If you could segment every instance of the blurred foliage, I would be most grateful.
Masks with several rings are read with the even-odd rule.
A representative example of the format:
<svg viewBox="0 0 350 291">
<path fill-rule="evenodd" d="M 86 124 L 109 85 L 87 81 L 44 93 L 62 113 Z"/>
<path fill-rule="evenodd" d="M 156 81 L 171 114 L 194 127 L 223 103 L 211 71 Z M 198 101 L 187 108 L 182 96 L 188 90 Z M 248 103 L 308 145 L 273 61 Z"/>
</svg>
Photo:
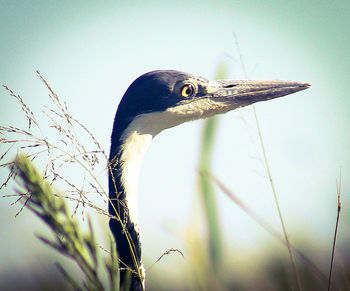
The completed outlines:
<svg viewBox="0 0 350 291">
<path fill-rule="evenodd" d="M 204 174 L 211 171 L 212 154 L 215 140 L 215 135 L 219 120 L 217 115 L 205 120 L 203 124 L 201 141 L 198 164 L 199 173 L 198 180 L 198 192 L 202 205 L 203 217 L 206 222 L 204 227 L 206 234 L 204 245 L 200 234 L 194 232 L 189 234 L 192 245 L 189 245 L 189 250 L 196 279 L 193 282 L 193 289 L 210 290 L 217 290 L 221 289 L 222 259 L 222 239 L 219 218 L 215 193 L 212 181 Z M 219 79 L 224 79 L 227 75 L 227 68 L 223 62 L 218 68 L 214 78 Z"/>
<path fill-rule="evenodd" d="M 65 200 L 58 194 L 54 194 L 48 183 L 25 156 L 19 155 L 16 159 L 8 179 L 13 178 L 23 187 L 16 193 L 21 202 L 45 222 L 53 232 L 55 238 L 38 237 L 45 243 L 76 262 L 83 273 L 83 283 L 77 282 L 74 274 L 66 271 L 58 265 L 63 276 L 59 276 L 50 269 L 44 269 L 33 265 L 29 277 L 14 270 L 0 273 L 0 290 L 72 290 L 72 286 L 76 290 L 105 290 L 108 284 L 110 290 L 117 290 L 118 282 L 117 274 L 118 262 L 114 244 L 111 240 L 109 258 L 101 258 L 92 227 L 90 222 L 88 235 L 81 232 L 78 224 L 65 205 Z M 215 116 L 204 123 L 199 162 L 199 178 L 198 183 L 202 209 L 202 216 L 205 222 L 204 236 L 200 235 L 201 230 L 191 231 L 187 238 L 188 250 L 187 254 L 190 258 L 190 276 L 184 280 L 180 278 L 171 286 L 160 276 L 147 276 L 147 284 L 151 290 L 292 290 L 295 283 L 288 259 L 280 255 L 277 251 L 265 256 L 264 260 L 251 259 L 255 265 L 254 271 L 248 270 L 244 276 L 228 266 L 227 261 L 229 257 L 224 253 L 223 242 L 212 179 L 202 173 L 210 172 L 215 135 L 219 119 Z M 31 124 L 37 125 L 34 115 L 24 103 L 22 99 L 7 88 L 11 95 L 19 100 L 29 123 L 27 131 L 12 127 L 0 129 L 6 133 L 16 133 L 26 137 L 25 142 L 29 142 L 28 148 L 48 147 L 38 153 L 51 153 L 51 160 L 46 168 L 51 170 L 51 182 L 59 178 L 69 183 L 69 179 L 63 179 L 57 171 L 61 171 L 61 167 L 54 167 L 56 161 L 64 156 L 63 164 L 77 162 L 77 157 L 83 157 L 84 161 L 78 162 L 93 174 L 97 154 L 106 155 L 92 135 L 84 126 L 67 113 L 66 105 L 60 104 L 58 97 L 47 84 L 51 94 L 51 98 L 63 113 L 58 115 L 60 120 L 54 123 L 54 127 L 68 139 L 65 145 L 75 145 L 76 154 L 62 153 L 57 154 L 57 158 L 52 159 L 52 150 L 57 148 L 50 145 L 42 139 L 34 138 L 29 131 Z M 350 254 L 349 245 L 335 248 L 335 261 L 332 284 L 332 290 L 350 290 Z M 296 265 L 301 278 L 302 290 L 327 290 L 327 282 L 320 280 L 315 271 L 299 259 Z M 302 249 L 326 275 L 329 270 L 329 254 L 315 249 L 307 249 L 302 245 L 297 249 Z M 78 143 L 73 128 L 73 123 L 83 128 L 91 137 L 97 148 L 92 151 L 86 150 L 84 145 Z M 226 77 L 226 68 L 221 64 L 215 76 L 221 79 Z M 85 201 L 78 201 L 83 207 L 90 206 L 103 215 L 103 211 Z M 62 120 L 69 125 L 67 131 L 59 124 Z M 15 140 L 2 138 L 1 142 L 12 144 Z M 102 191 L 90 184 L 98 194 Z M 275 250 L 275 246 L 267 246 L 267 249 Z M 75 186 L 71 193 L 78 192 Z M 235 260 L 229 265 L 238 265 Z M 7 180 L 2 186 L 6 186 Z"/>
<path fill-rule="evenodd" d="M 81 231 L 79 225 L 73 217 L 67 207 L 64 199 L 58 194 L 54 195 L 49 184 L 35 168 L 29 159 L 24 154 L 19 154 L 16 158 L 13 167 L 14 176 L 20 187 L 17 191 L 26 207 L 38 216 L 52 231 L 55 239 L 50 239 L 42 236 L 38 236 L 39 239 L 52 248 L 75 261 L 84 275 L 84 279 L 81 285 L 58 263 L 57 266 L 67 281 L 72 285 L 75 290 L 89 290 L 93 291 L 102 290 L 118 290 L 119 286 L 118 257 L 117 257 L 115 244 L 110 239 L 110 248 L 109 257 L 102 259 L 100 253 L 90 219 L 88 220 L 89 226 L 89 232 L 85 234 Z M 105 287 L 101 278 L 106 273 L 108 274 L 109 282 L 109 288 Z"/>
</svg>

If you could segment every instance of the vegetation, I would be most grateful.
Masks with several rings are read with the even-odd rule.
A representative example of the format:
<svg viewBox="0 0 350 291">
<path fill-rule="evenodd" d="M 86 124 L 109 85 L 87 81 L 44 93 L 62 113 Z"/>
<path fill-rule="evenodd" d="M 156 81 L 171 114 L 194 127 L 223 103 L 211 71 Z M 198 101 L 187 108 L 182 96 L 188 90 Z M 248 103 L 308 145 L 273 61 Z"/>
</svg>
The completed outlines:
<svg viewBox="0 0 350 291">
<path fill-rule="evenodd" d="M 110 249 L 108 258 L 101 262 L 101 250 L 98 248 L 90 219 L 88 219 L 89 230 L 86 234 L 82 233 L 78 223 L 72 216 L 67 207 L 64 199 L 58 194 L 54 195 L 49 184 L 45 181 L 26 156 L 19 154 L 15 159 L 12 170 L 17 179 L 22 189 L 17 191 L 21 198 L 29 209 L 48 225 L 52 232 L 55 238 L 54 240 L 41 236 L 37 237 L 43 242 L 59 252 L 75 261 L 84 275 L 84 279 L 82 284 L 77 283 L 75 279 L 67 273 L 60 264 L 56 264 L 64 277 L 71 283 L 75 290 L 94 290 L 98 291 L 107 290 L 117 290 L 119 286 L 118 269 L 118 262 L 115 245 L 110 239 Z M 104 272 L 108 274 L 109 280 L 109 289 L 105 288 L 102 281 L 100 272 Z"/>
<path fill-rule="evenodd" d="M 38 76 L 48 89 L 52 107 L 45 107 L 44 112 L 50 122 L 49 129 L 57 132 L 57 140 L 53 142 L 47 139 L 34 114 L 20 96 L 15 94 L 10 88 L 4 86 L 10 95 L 17 99 L 28 122 L 28 129 L 11 126 L 0 126 L 0 140 L 2 148 L 6 147 L 1 155 L 2 166 L 10 168 L 9 175 L 2 184 L 1 188 L 7 187 L 12 179 L 17 182 L 16 193 L 4 196 L 17 198 L 16 203 L 20 202 L 22 206 L 18 213 L 25 207 L 37 215 L 49 228 L 53 234 L 52 238 L 44 236 L 37 236 L 42 242 L 73 260 L 79 267 L 83 276 L 81 282 L 68 272 L 61 264 L 57 265 L 63 276 L 75 290 L 118 290 L 118 271 L 119 266 L 114 242 L 106 235 L 109 247 L 108 251 L 102 252 L 90 219 L 84 209 L 89 208 L 106 219 L 110 218 L 106 208 L 108 197 L 103 180 L 105 176 L 100 173 L 107 170 L 108 160 L 106 153 L 94 136 L 86 127 L 69 113 L 67 104 L 61 101 L 45 79 L 38 72 Z M 188 250 L 194 276 L 191 289 L 196 290 L 316 290 L 350 290 L 349 280 L 350 276 L 350 259 L 344 253 L 341 272 L 333 272 L 337 232 L 341 209 L 340 199 L 341 189 L 340 179 L 337 187 L 338 207 L 330 268 L 327 273 L 288 241 L 288 235 L 285 229 L 283 237 L 246 205 L 216 177 L 211 172 L 211 154 L 218 120 L 214 118 L 205 122 L 199 160 L 199 185 L 203 214 L 206 219 L 206 238 L 196 236 Z M 216 186 L 254 220 L 289 250 L 292 268 L 288 267 L 288 263 L 277 256 L 264 263 L 264 279 L 256 277 L 245 280 L 232 279 L 232 272 L 223 266 L 222 237 L 218 212 L 215 200 L 215 190 Z M 83 186 L 78 186 L 66 173 L 66 167 L 80 167 L 85 173 Z M 75 217 L 78 212 L 88 220 L 88 232 L 81 231 L 81 221 Z M 8 157 L 14 148 L 27 154 L 18 154 L 14 160 L 9 162 Z M 81 135 L 88 136 L 91 141 L 89 145 L 80 143 Z M 44 165 L 42 173 L 35 169 L 32 160 Z M 91 195 L 100 196 L 102 207 L 91 200 Z M 223 66 L 217 73 L 218 78 L 225 77 L 225 70 Z M 177 252 L 183 255 L 181 250 L 171 249 L 162 256 Z M 63 192 L 58 192 L 51 186 L 56 183 Z M 71 211 L 67 204 L 67 200 L 73 207 Z M 269 162 L 266 157 L 266 168 Z M 155 282 L 159 279 L 153 278 Z"/>
</svg>

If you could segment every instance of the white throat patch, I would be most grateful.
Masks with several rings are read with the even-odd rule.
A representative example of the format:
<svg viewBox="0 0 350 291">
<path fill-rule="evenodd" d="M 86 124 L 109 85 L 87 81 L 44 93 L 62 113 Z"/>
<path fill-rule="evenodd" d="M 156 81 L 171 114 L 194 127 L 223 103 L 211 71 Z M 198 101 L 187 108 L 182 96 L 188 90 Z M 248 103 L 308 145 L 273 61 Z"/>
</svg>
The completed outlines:
<svg viewBox="0 0 350 291">
<path fill-rule="evenodd" d="M 126 129 L 121 137 L 122 145 L 122 154 L 120 158 L 122 165 L 121 169 L 122 175 L 121 179 L 126 193 L 126 200 L 129 210 L 130 220 L 134 223 L 136 228 L 138 228 L 138 184 L 139 174 L 143 158 L 154 137 L 163 130 L 169 128 L 173 127 L 188 121 L 206 118 L 219 113 L 224 113 L 238 106 L 229 105 L 223 102 L 217 102 L 210 99 L 199 99 L 188 104 L 179 105 L 168 109 L 164 111 L 142 114 L 135 118 Z"/>
</svg>

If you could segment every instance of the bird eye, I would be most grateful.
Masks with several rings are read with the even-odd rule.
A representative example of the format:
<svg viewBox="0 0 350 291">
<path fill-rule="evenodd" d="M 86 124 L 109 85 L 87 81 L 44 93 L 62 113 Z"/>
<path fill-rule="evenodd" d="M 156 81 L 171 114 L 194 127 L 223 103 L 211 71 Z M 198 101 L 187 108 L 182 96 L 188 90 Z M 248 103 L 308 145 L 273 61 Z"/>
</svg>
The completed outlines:
<svg viewBox="0 0 350 291">
<path fill-rule="evenodd" d="M 186 98 L 191 97 L 194 95 L 196 90 L 195 91 L 195 86 L 192 84 L 187 84 L 183 86 L 181 90 L 181 96 Z"/>
</svg>

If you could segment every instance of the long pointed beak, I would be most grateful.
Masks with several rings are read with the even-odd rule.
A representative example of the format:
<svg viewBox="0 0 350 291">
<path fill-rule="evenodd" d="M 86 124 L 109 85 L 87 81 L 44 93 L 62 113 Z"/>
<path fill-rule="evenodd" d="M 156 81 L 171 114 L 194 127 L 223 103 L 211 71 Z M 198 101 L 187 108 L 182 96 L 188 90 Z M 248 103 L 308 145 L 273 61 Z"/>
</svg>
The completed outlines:
<svg viewBox="0 0 350 291">
<path fill-rule="evenodd" d="M 229 103 L 235 104 L 240 107 L 252 104 L 256 102 L 268 100 L 284 96 L 309 88 L 312 85 L 309 83 L 305 83 L 289 81 L 276 81 L 254 80 L 221 80 L 217 81 L 213 81 L 213 86 L 208 85 L 207 92 L 214 99 Z"/>
</svg>

